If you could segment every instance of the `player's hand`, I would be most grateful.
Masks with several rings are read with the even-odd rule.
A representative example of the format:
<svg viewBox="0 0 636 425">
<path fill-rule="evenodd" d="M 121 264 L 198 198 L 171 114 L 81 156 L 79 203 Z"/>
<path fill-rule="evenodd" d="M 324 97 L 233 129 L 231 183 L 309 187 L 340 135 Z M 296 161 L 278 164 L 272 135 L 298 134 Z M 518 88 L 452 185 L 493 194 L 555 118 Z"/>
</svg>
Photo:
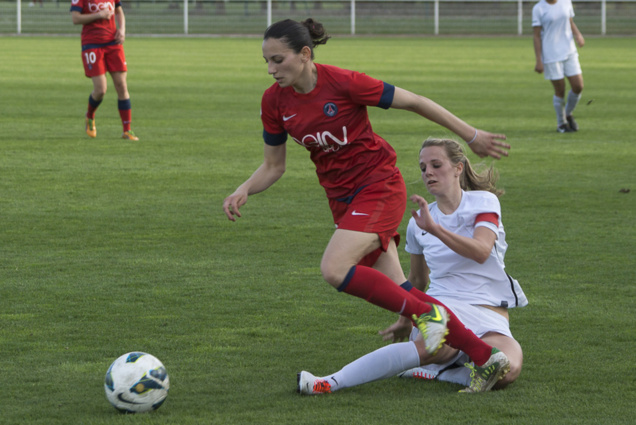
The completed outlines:
<svg viewBox="0 0 636 425">
<path fill-rule="evenodd" d="M 114 13 L 114 10 L 109 9 L 111 8 L 101 9 L 98 13 L 101 19 L 109 20 L 113 17 Z"/>
<path fill-rule="evenodd" d="M 436 225 L 432 217 L 428 208 L 428 204 L 426 200 L 422 197 L 418 195 L 412 195 L 410 198 L 411 201 L 418 205 L 420 213 L 414 210 L 411 211 L 412 216 L 419 228 L 429 233 L 433 233 L 433 229 Z"/>
<path fill-rule="evenodd" d="M 584 35 L 579 34 L 575 37 L 576 39 L 577 45 L 582 48 L 585 44 L 585 40 L 583 36 Z"/>
<path fill-rule="evenodd" d="M 244 205 L 247 201 L 247 194 L 240 192 L 236 192 L 224 199 L 223 209 L 228 219 L 232 221 L 236 221 L 235 217 L 241 217 L 241 212 L 240 214 L 239 208 Z"/>
<path fill-rule="evenodd" d="M 542 62 L 537 62 L 535 65 L 535 69 L 534 67 L 535 72 L 539 73 L 539 74 L 543 73 L 544 69 L 544 66 Z"/>
<path fill-rule="evenodd" d="M 125 33 L 123 32 L 119 29 L 117 29 L 115 35 L 115 42 L 118 44 L 123 44 L 125 40 Z"/>
<path fill-rule="evenodd" d="M 393 342 L 400 342 L 408 339 L 411 333 L 413 326 L 410 320 L 403 316 L 399 316 L 398 321 L 384 330 L 378 332 L 383 336 L 384 341 L 390 340 Z"/>
<path fill-rule="evenodd" d="M 474 141 L 468 145 L 471 150 L 481 158 L 489 156 L 496 159 L 500 159 L 503 156 L 509 156 L 508 150 L 510 149 L 510 145 L 501 140 L 506 140 L 506 136 L 502 134 L 495 134 L 476 129 L 477 135 Z"/>
</svg>

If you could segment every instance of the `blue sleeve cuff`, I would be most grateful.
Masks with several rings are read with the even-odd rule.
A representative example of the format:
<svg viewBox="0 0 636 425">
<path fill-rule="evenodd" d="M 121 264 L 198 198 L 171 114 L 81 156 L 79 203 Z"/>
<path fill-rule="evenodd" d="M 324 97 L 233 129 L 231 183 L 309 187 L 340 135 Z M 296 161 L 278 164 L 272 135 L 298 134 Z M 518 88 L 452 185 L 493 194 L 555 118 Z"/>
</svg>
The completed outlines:
<svg viewBox="0 0 636 425">
<path fill-rule="evenodd" d="M 77 11 L 81 13 L 82 11 L 82 7 L 78 6 L 71 6 L 70 11 Z"/>
<path fill-rule="evenodd" d="M 389 109 L 393 101 L 395 89 L 395 86 L 384 82 L 384 87 L 383 92 L 378 105 L 377 106 L 384 109 Z"/>
<path fill-rule="evenodd" d="M 266 144 L 272 146 L 276 146 L 281 145 L 285 143 L 287 139 L 287 135 L 288 135 L 286 131 L 281 132 L 283 133 L 275 134 L 271 134 L 264 130 L 263 131 L 263 138 Z"/>
</svg>

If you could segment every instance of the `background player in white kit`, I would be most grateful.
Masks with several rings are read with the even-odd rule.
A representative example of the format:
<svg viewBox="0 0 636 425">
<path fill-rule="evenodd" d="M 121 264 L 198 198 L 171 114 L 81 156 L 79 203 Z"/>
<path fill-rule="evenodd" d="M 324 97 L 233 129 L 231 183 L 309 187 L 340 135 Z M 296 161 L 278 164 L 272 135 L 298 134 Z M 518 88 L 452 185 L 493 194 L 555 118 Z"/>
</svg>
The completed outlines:
<svg viewBox="0 0 636 425">
<path fill-rule="evenodd" d="M 578 130 L 578 125 L 572 114 L 580 99 L 584 84 L 575 41 L 580 47 L 584 47 L 584 38 L 573 21 L 574 11 L 570 0 L 542 0 L 533 7 L 532 19 L 534 48 L 536 60 L 535 69 L 537 73 L 544 73 L 545 79 L 550 80 L 554 88 L 553 104 L 556 112 L 557 124 L 557 131 L 561 133 L 569 132 Z M 565 98 L 565 77 L 568 78 L 571 87 L 566 102 Z"/>
<path fill-rule="evenodd" d="M 420 207 L 408 224 L 406 249 L 411 255 L 411 269 L 408 281 L 420 288 L 429 287 L 426 293 L 433 296 L 455 313 L 465 326 L 486 342 L 504 352 L 509 360 L 510 373 L 487 376 L 487 388 L 502 388 L 515 380 L 520 375 L 523 359 L 522 348 L 512 336 L 509 327 L 508 309 L 527 305 L 527 300 L 518 283 L 505 272 L 503 259 L 507 248 L 501 217 L 501 210 L 497 195 L 502 192 L 495 188 L 496 177 L 492 168 L 478 175 L 473 169 L 458 142 L 444 139 L 430 139 L 425 141 L 420 152 L 420 165 L 424 182 L 436 201 L 429 206 L 423 198 L 417 195 L 411 197 Z M 385 339 L 403 340 L 411 333 L 410 342 L 389 345 L 357 359 L 336 373 L 318 378 L 307 372 L 300 372 L 298 391 L 305 394 L 317 394 L 316 388 L 329 388 L 329 392 L 392 376 L 436 378 L 469 385 L 464 392 L 473 392 L 476 387 L 485 387 L 476 373 L 472 373 L 473 365 L 450 372 L 458 361 L 464 360 L 463 353 L 447 345 L 443 346 L 434 357 L 426 353 L 420 333 L 406 320 L 401 319 L 383 332 Z M 420 364 L 429 366 L 418 368 Z"/>
</svg>

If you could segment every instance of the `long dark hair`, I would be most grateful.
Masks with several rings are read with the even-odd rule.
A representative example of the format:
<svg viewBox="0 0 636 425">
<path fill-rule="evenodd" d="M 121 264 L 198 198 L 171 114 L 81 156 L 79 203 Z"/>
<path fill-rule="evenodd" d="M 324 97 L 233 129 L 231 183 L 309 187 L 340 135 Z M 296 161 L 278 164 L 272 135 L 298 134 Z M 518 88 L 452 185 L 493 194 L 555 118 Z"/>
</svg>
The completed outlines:
<svg viewBox="0 0 636 425">
<path fill-rule="evenodd" d="M 314 48 L 320 45 L 325 44 L 330 37 L 326 32 L 323 25 L 321 23 L 309 18 L 301 22 L 299 22 L 289 19 L 283 20 L 275 23 L 268 27 L 264 34 L 264 41 L 270 38 L 282 40 L 296 53 L 300 53 L 303 47 L 308 46 L 311 50 L 311 59 L 314 60 Z"/>
</svg>

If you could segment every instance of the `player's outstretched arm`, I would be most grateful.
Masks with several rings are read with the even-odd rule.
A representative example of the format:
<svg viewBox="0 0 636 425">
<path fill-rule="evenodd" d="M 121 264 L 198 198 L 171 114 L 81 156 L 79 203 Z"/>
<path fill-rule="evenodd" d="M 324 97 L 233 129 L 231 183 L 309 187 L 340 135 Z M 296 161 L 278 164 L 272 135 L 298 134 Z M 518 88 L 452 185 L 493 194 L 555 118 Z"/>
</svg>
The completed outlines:
<svg viewBox="0 0 636 425">
<path fill-rule="evenodd" d="M 265 145 L 264 152 L 264 160 L 260 167 L 241 185 L 229 196 L 224 200 L 223 209 L 229 220 L 236 221 L 236 217 L 241 217 L 240 209 L 247 201 L 248 196 L 254 194 L 264 191 L 272 185 L 284 174 L 286 166 L 286 144 L 276 146 Z"/>
<path fill-rule="evenodd" d="M 471 126 L 435 102 L 427 98 L 395 86 L 395 91 L 392 108 L 408 110 L 416 113 L 450 130 L 466 141 L 473 152 L 481 157 L 490 156 L 498 160 L 503 156 L 508 156 L 509 144 L 503 142 L 507 137 L 502 134 L 496 134 L 477 129 Z"/>
<path fill-rule="evenodd" d="M 471 150 L 477 155 L 482 158 L 489 156 L 499 160 L 503 156 L 508 156 L 509 154 L 510 145 L 506 143 L 502 142 L 502 140 L 506 140 L 506 136 L 503 134 L 495 134 L 481 130 L 475 129 L 475 133 L 473 138 L 468 145 Z"/>
</svg>

